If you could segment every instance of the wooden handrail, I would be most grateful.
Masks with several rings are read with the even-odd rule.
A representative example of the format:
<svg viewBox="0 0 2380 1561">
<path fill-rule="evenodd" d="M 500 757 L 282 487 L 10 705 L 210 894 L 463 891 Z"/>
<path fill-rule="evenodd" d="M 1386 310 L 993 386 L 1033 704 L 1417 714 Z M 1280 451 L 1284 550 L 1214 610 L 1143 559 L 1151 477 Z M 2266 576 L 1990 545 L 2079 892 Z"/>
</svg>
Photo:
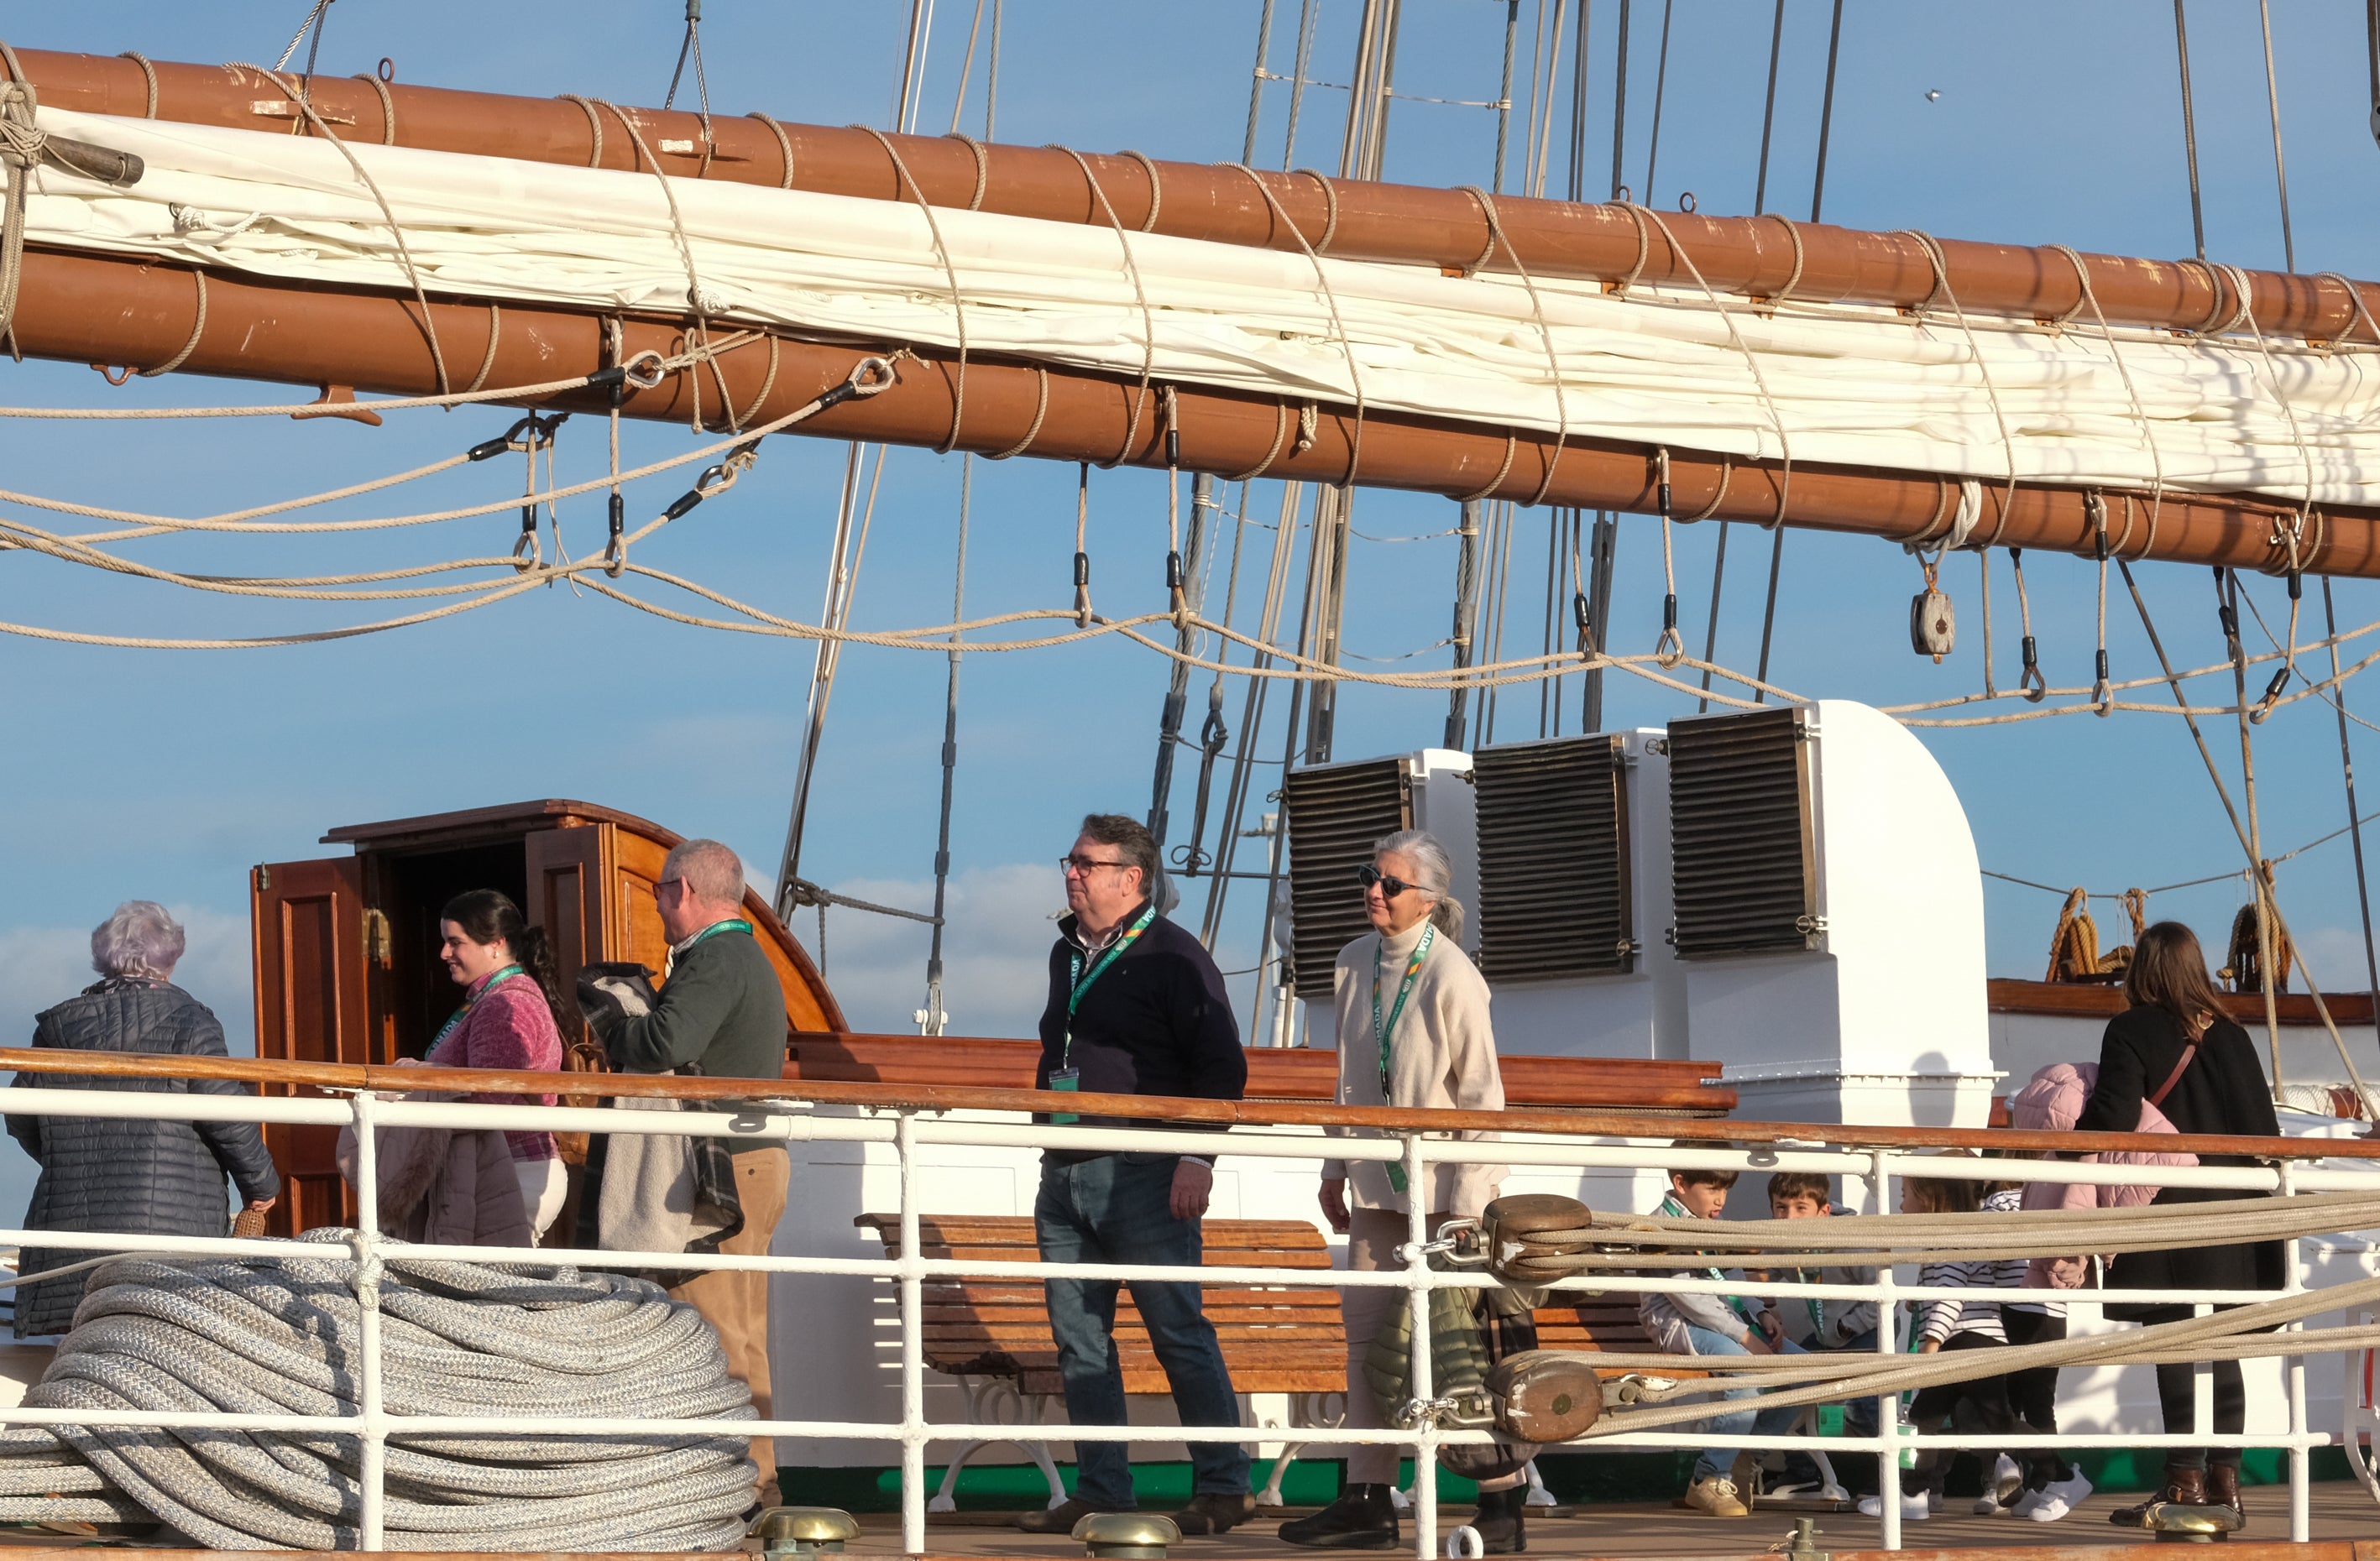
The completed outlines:
<svg viewBox="0 0 2380 1561">
<path fill-rule="evenodd" d="M 2142 1151 L 2267 1160 L 2367 1156 L 2367 1141 L 2246 1136 L 2080 1132 L 1694 1119 L 1592 1111 L 1487 1112 L 1212 1100 L 1084 1093 L 1067 1095 L 1063 1105 L 1079 1115 L 1217 1130 L 1293 1126 L 1674 1140 L 1719 1145 L 1770 1145 L 1845 1148 L 1948 1147 L 2078 1154 Z M 0 1070 L 121 1078 L 212 1079 L 346 1091 L 543 1094 L 730 1101 L 783 1099 L 895 1110 L 1041 1112 L 1054 1104 L 1049 1091 L 923 1085 L 863 1085 L 815 1082 L 282 1062 L 270 1060 L 0 1047 Z"/>
</svg>

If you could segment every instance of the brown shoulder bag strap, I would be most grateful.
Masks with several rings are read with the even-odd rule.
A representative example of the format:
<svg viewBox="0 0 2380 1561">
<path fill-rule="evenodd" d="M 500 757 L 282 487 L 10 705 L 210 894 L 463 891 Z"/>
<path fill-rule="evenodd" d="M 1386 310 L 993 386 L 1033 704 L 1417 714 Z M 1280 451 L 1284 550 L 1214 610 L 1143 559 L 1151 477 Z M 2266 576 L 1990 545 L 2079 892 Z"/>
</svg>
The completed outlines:
<svg viewBox="0 0 2380 1561">
<path fill-rule="evenodd" d="M 2147 1097 L 2147 1105 L 2159 1107 L 2189 1069 L 2197 1053 L 2199 1042 L 2196 1037 L 2186 1041 L 2180 1059 L 2160 1086 Z"/>
</svg>

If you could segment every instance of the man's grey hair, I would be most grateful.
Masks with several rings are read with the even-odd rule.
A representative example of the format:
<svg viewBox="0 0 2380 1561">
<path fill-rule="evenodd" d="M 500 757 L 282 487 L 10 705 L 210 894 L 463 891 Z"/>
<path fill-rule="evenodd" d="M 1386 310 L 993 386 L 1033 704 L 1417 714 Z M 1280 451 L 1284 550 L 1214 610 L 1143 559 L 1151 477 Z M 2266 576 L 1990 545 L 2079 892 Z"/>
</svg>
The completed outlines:
<svg viewBox="0 0 2380 1561">
<path fill-rule="evenodd" d="M 1450 890 L 1452 868 L 1447 851 L 1432 835 L 1423 830 L 1406 829 L 1387 835 L 1374 841 L 1373 855 L 1376 862 L 1382 855 L 1392 853 L 1402 854 L 1414 863 L 1414 885 L 1431 900 L 1443 899 Z"/>
<path fill-rule="evenodd" d="M 187 943 L 185 929 L 157 902 L 131 901 L 120 904 L 107 920 L 93 930 L 91 940 L 92 968 L 104 977 L 133 976 L 164 980 L 184 954 Z"/>
<path fill-rule="evenodd" d="M 732 849 L 714 840 L 699 839 L 684 841 L 667 853 L 661 878 L 683 878 L 695 894 L 707 902 L 735 905 L 741 903 L 746 892 L 745 870 L 740 859 Z"/>
</svg>

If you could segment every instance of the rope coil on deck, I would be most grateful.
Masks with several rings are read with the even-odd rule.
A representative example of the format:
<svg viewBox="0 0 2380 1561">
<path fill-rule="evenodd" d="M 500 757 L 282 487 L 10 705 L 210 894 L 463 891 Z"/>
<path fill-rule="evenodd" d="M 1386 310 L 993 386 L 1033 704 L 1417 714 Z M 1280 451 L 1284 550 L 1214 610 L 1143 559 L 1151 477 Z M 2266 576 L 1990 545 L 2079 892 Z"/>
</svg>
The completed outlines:
<svg viewBox="0 0 2380 1561">
<path fill-rule="evenodd" d="M 412 1260 L 394 1242 L 381 1273 L 382 1404 L 389 1414 L 553 1416 L 562 1427 L 585 1418 L 752 1419 L 755 1410 L 700 1314 L 647 1281 L 571 1268 Z M 54 1365 L 23 1401 L 30 1408 L 334 1416 L 358 1413 L 360 1325 L 349 1231 L 326 1228 L 301 1236 L 286 1255 L 171 1261 L 127 1256 L 100 1268 Z M 634 1435 L 393 1434 L 386 1453 L 386 1545 L 393 1550 L 678 1551 L 734 1546 L 755 1477 L 742 1438 L 652 1429 Z M 359 1436 L 339 1433 L 60 1426 L 0 1430 L 0 1519 L 161 1520 L 211 1548 L 355 1549 L 360 1544 Z"/>
</svg>

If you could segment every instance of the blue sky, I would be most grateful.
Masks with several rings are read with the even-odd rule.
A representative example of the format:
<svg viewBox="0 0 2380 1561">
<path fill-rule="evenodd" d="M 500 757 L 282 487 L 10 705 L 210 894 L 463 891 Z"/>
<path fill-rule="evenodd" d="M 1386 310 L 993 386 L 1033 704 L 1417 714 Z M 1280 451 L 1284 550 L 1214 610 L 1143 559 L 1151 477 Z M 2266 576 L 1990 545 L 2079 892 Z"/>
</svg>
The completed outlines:
<svg viewBox="0 0 2380 1561">
<path fill-rule="evenodd" d="M 242 1043 L 250 1032 L 244 875 L 250 865 L 331 853 L 315 841 L 332 825 L 543 795 L 588 798 L 729 841 L 764 868 L 781 846 L 812 652 L 790 641 L 704 635 L 558 589 L 428 627 L 314 647 L 221 653 L 88 648 L 0 635 L 8 799 L 0 829 L 0 1033 L 78 986 L 86 930 L 124 897 L 157 897 L 189 915 L 194 949 L 183 974 Z M 2160 257 L 2192 251 L 2170 14 L 2160 0 L 1955 6 L 1849 3 L 1824 214 L 1835 223 Z M 955 822 L 952 1006 L 960 1031 L 1014 1035 L 1030 1026 L 1059 855 L 1086 809 L 1145 809 L 1165 664 L 1111 643 L 967 661 Z M 1963 797 L 1987 867 L 2111 891 L 2228 871 L 2237 854 L 2180 723 L 2140 714 L 1925 735 Z M 1184 6 L 1006 0 L 998 136 L 1206 162 L 1242 155 L 1257 0 Z M 0 431 L 9 488 L 165 513 L 208 513 L 410 467 L 502 430 L 511 413 L 404 414 L 377 430 L 338 422 L 18 424 Z M 676 0 L 483 7 L 436 0 L 336 0 L 322 68 L 481 90 L 658 103 L 677 51 Z M 845 657 L 811 812 L 808 875 L 863 897 L 921 905 L 929 892 L 944 671 L 941 657 L 854 647 Z M 1773 675 L 1798 692 L 1889 703 L 1974 688 L 1982 648 L 1973 559 L 1950 563 L 1961 645 L 1939 669 L 1906 650 L 1911 561 L 1871 539 L 1789 535 Z M 2361 7 L 2298 0 L 2274 16 L 2300 269 L 2376 274 Z M 713 105 L 820 123 L 889 123 L 907 6 L 710 3 L 704 26 Z M 739 489 L 650 541 L 642 557 L 792 617 L 817 618 L 843 446 L 780 438 Z M 1770 14 L 1767 5 L 1675 0 L 1653 204 L 1751 209 Z M 2277 266 L 2281 250 L 2255 11 L 2200 2 L 2192 37 L 2209 248 L 2217 260 Z M 239 635 L 341 621 L 338 611 L 190 595 L 19 554 L 0 561 L 0 620 L 102 633 Z M 1347 647 L 1393 656 L 1442 638 L 1454 565 L 1447 501 L 1366 492 L 1354 523 L 1366 535 L 1349 565 Z M 985 613 L 1068 601 L 1074 471 L 1020 462 L 976 468 L 968 607 Z M 271 64 L 305 11 L 301 5 L 82 3 L 14 14 L 14 45 Z M 948 615 L 957 462 L 902 450 L 891 456 L 854 616 L 863 628 L 937 623 Z M 214 573 L 324 573 L 505 550 L 513 522 L 502 514 L 360 539 L 172 539 L 139 556 Z M 2268 850 L 2290 847 L 2343 823 L 2337 734 L 2326 708 L 2302 702 L 2257 733 Z M 1163 489 L 1151 474 L 1094 472 L 1090 535 L 1098 603 L 1112 613 L 1162 606 Z M 1397 86 L 1418 96 L 1493 98 L 1506 8 L 1488 0 L 1410 0 Z M 838 911 L 828 926 L 828 974 L 856 1023 L 902 1029 L 922 993 L 923 937 L 909 927 Z M 1769 204 L 1806 216 L 1827 30 L 1826 0 L 1789 0 Z M 2343 841 L 2284 869 L 2284 902 L 2330 988 L 2362 985 L 2362 938 Z M 1428 185 L 1488 182 L 1495 126 L 1482 110 L 1400 103 L 1389 135 L 1388 176 Z M 280 393 L 173 377 L 111 389 L 80 365 L 6 366 L 11 404 L 158 405 L 283 399 Z M 2034 624 L 2052 683 L 2089 681 L 2095 571 L 2082 560 L 2030 559 Z M 1444 696 L 1347 689 L 1337 751 L 1354 757 L 1436 742 Z M 2186 665 L 2220 658 L 2205 571 L 2154 565 L 2140 571 L 2162 627 Z M 1656 523 L 1622 521 L 1612 643 L 1651 649 L 1661 598 Z M 2045 894 L 1989 885 L 1991 970 L 2038 974 L 2058 905 Z M 1643 198 L 1662 6 L 1633 5 L 1626 177 Z M 1767 538 L 1738 530 L 1721 619 L 1720 659 L 1751 664 Z M 1597 0 L 1589 71 L 1588 194 L 1609 185 L 1616 0 Z M 972 6 L 939 0 L 919 126 L 945 127 Z M 1546 519 L 1522 515 L 1507 648 L 1536 642 Z M 504 462 L 419 484 L 361 514 L 498 498 L 518 475 Z M 1688 637 L 1700 640 L 1716 531 L 1682 528 L 1677 562 Z M 1295 161 L 1335 166 L 1342 95 L 1308 94 Z M 2242 892 L 2232 883 L 2158 898 L 2217 945 Z M 1314 73 L 1345 79 L 1356 3 L 1322 0 Z M 1622 677 L 1610 689 L 1610 725 L 1658 724 L 1691 707 Z M 2117 676 L 2154 671 L 2121 599 L 2109 611 Z M 1999 677 L 2013 681 L 2015 632 L 2005 563 L 1996 563 Z M 601 469 L 594 429 L 564 430 L 564 476 Z M 1286 90 L 1265 101 L 1257 160 L 1281 163 Z M 601 499 L 563 506 L 573 548 L 600 546 Z M 1239 614 L 1248 620 L 1271 533 L 1250 526 Z M 1237 916 L 1220 952 L 1226 970 L 1254 964 L 1254 918 Z M 631 460 L 685 449 L 684 430 L 632 429 Z M 1498 734 L 1536 736 L 1534 695 L 1506 696 Z M 2380 617 L 2380 590 L 2340 586 L 2343 622 Z M 1281 0 L 1271 65 L 1286 71 L 1297 6 Z M 649 514 L 684 484 L 664 476 L 631 500 Z M 1280 491 L 1257 484 L 1248 513 L 1269 523 Z M 981 57 L 966 124 L 981 128 Z"/>
</svg>

